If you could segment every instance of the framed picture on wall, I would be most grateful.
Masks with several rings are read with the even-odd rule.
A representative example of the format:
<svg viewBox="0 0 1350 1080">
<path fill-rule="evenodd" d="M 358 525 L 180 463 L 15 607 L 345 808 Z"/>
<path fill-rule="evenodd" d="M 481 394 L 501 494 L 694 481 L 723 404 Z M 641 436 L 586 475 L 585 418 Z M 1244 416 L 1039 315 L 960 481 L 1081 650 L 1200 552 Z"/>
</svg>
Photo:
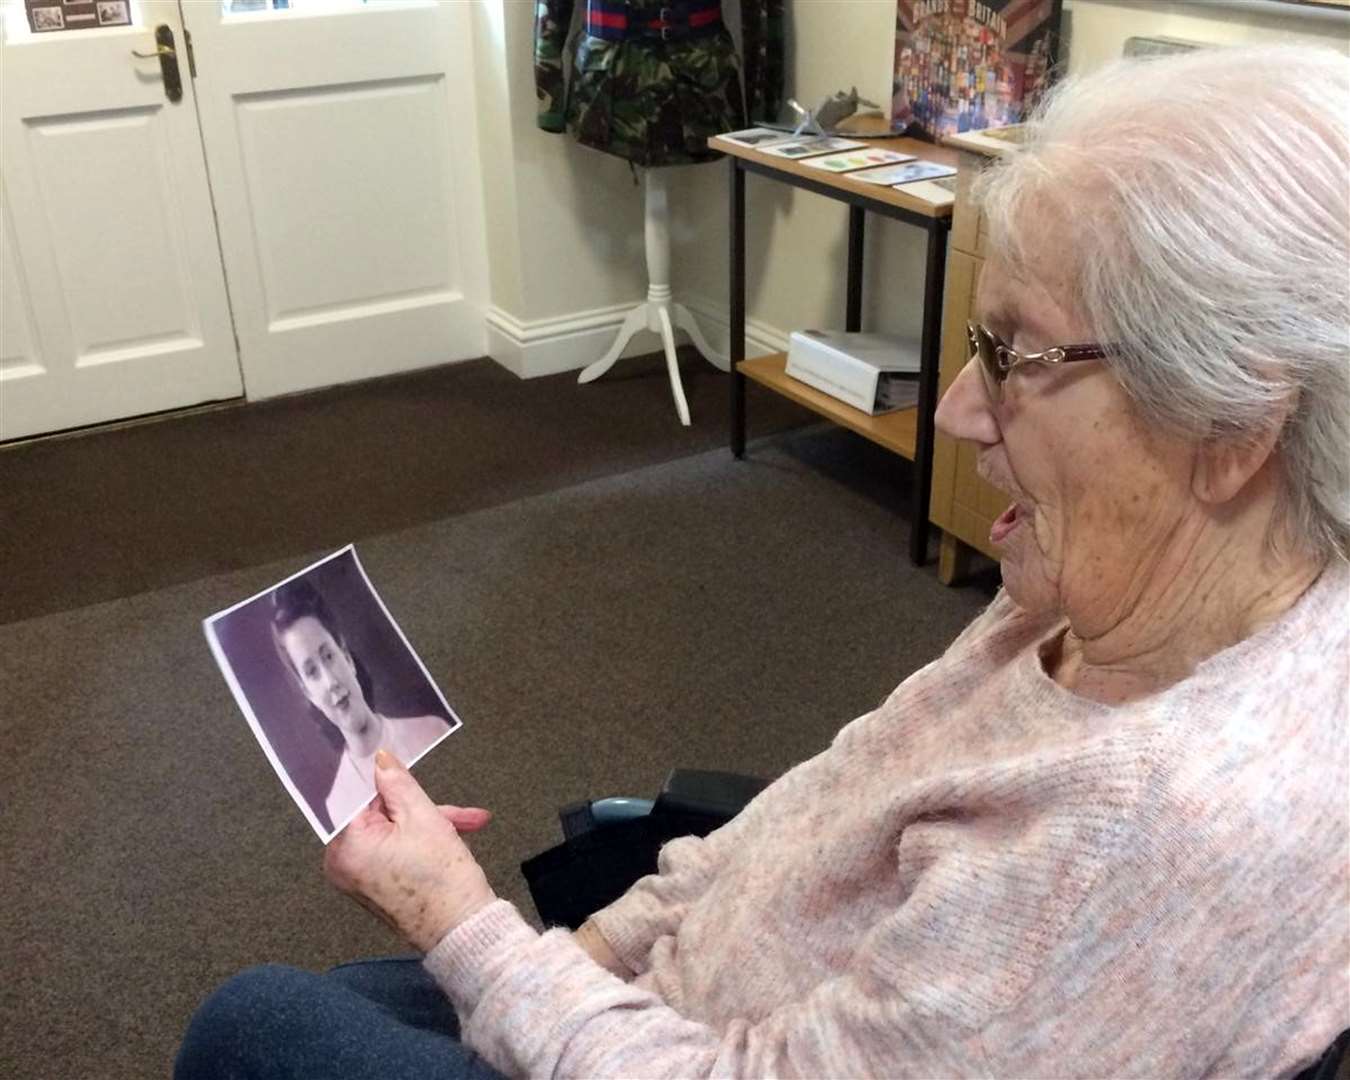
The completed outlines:
<svg viewBox="0 0 1350 1080">
<path fill-rule="evenodd" d="M 1019 123 L 1049 83 L 1057 59 L 1062 0 L 897 0 L 896 35 L 892 84 L 892 129 L 932 140 L 949 134 Z"/>
<path fill-rule="evenodd" d="M 43 33 L 94 28 L 101 26 L 122 26 L 131 24 L 128 0 L 24 0 L 30 28 L 35 33 Z"/>
</svg>

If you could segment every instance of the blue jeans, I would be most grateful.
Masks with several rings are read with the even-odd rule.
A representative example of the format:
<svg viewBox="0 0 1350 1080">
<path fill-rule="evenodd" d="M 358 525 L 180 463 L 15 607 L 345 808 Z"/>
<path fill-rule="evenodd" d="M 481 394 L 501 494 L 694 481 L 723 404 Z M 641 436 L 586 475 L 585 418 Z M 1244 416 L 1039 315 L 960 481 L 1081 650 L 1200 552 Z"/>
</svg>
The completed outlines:
<svg viewBox="0 0 1350 1080">
<path fill-rule="evenodd" d="M 244 971 L 221 986 L 199 1008 L 190 1023 L 175 1065 L 175 1080 L 311 1080 L 330 1077 L 348 1080 L 415 1078 L 419 1080 L 502 1080 L 502 1075 L 458 1039 L 458 1020 L 448 1000 L 415 958 L 390 958 L 342 965 L 323 975 L 279 965 L 266 965 Z"/>
</svg>

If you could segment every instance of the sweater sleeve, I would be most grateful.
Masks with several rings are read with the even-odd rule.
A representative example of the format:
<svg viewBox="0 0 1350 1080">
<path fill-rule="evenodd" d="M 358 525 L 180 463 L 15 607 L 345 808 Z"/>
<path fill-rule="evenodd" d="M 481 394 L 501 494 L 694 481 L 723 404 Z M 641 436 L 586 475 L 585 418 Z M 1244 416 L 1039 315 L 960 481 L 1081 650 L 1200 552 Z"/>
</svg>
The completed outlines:
<svg viewBox="0 0 1350 1080">
<path fill-rule="evenodd" d="M 1071 924 L 1100 880 L 1120 837 L 1127 835 L 1149 755 L 1113 743 L 1079 768 L 1056 771 L 1054 800 L 1033 799 L 1044 783 L 1034 768 L 997 769 L 971 789 L 986 793 L 994 780 L 999 799 L 967 801 L 959 793 L 972 782 L 955 778 L 948 807 L 910 822 L 893 842 L 897 881 L 910 883 L 870 923 L 858 925 L 848 958 L 808 990 L 784 1002 L 771 986 L 754 992 L 754 964 L 738 974 L 747 988 L 743 1012 L 710 1024 L 674 1006 L 639 983 L 625 983 L 594 963 L 565 931 L 536 934 L 509 904 L 498 900 L 451 933 L 427 956 L 427 967 L 457 1007 L 467 1041 L 507 1075 L 610 1077 L 807 1077 L 883 1075 L 896 1078 L 989 1073 L 982 1037 L 993 1018 L 1034 1029 L 1073 1001 L 1039 981 L 1047 956 L 1063 939 L 1082 935 Z M 814 771 L 834 765 L 828 751 L 790 773 L 786 801 L 827 779 Z M 801 926 L 803 957 L 821 946 L 809 924 Z M 777 798 L 758 809 L 773 814 L 782 805 Z M 675 934 L 672 949 L 692 944 Z"/>
<path fill-rule="evenodd" d="M 732 820 L 704 838 L 678 837 L 663 846 L 658 857 L 658 873 L 640 879 L 619 899 L 590 917 L 616 955 L 637 975 L 647 971 L 647 957 L 656 940 L 676 934 L 687 910 L 703 896 L 745 836 L 755 834 L 761 818 L 774 816 L 798 800 L 813 798 L 816 791 L 826 788 L 832 763 L 828 750 L 794 767 L 767 787 Z M 870 712 L 842 729 L 836 737 L 836 742 L 871 716 Z"/>
<path fill-rule="evenodd" d="M 731 821 L 705 838 L 681 837 L 666 844 L 659 854 L 657 874 L 640 879 L 619 899 L 590 917 L 613 951 L 631 971 L 642 975 L 647 969 L 650 950 L 659 938 L 675 935 L 689 908 L 705 894 L 740 843 L 766 825 L 772 835 L 772 823 L 795 805 L 816 801 L 821 791 L 835 790 L 831 776 L 840 765 L 832 749 L 845 746 L 868 727 L 881 710 L 871 710 L 843 727 L 836 735 L 831 748 L 796 766 L 765 789 Z M 1008 622 L 1017 609 L 1003 592 L 972 625 L 979 634 Z M 893 698 L 915 679 L 911 677 L 888 697 Z M 948 661 L 940 657 L 927 667 L 934 670 Z M 957 641 L 973 640 L 969 628 Z"/>
<path fill-rule="evenodd" d="M 801 1077 L 886 1075 L 894 1078 L 929 1076 L 984 1069 L 978 1041 L 948 1018 L 929 1016 L 893 991 L 883 965 L 869 965 L 819 984 L 803 1001 L 776 1010 L 755 1024 L 738 1018 L 720 1030 L 679 1014 L 654 993 L 619 979 L 595 965 L 564 930 L 537 934 L 506 901 L 497 901 L 455 930 L 428 955 L 425 965 L 453 1002 L 462 1019 L 465 1039 L 498 1069 L 511 1076 L 603 1077 Z"/>
<path fill-rule="evenodd" d="M 663 846 L 658 857 L 658 872 L 641 879 L 616 901 L 592 915 L 591 920 L 615 953 L 631 971 L 640 974 L 646 970 L 648 953 L 657 939 L 676 932 L 689 906 L 704 893 L 722 865 L 740 827 L 735 819 L 704 838 L 689 836 L 674 839 Z"/>
</svg>

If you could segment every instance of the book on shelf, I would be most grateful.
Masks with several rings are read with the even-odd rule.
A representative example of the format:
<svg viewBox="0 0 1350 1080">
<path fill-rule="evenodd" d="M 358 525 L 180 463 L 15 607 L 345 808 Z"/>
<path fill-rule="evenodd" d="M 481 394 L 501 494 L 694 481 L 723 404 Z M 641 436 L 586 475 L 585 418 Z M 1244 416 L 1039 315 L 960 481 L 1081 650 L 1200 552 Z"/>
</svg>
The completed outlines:
<svg viewBox="0 0 1350 1080">
<path fill-rule="evenodd" d="M 787 375 L 870 415 L 877 415 L 913 406 L 917 403 L 920 366 L 919 341 L 898 335 L 814 330 L 791 332 L 785 371 Z"/>
</svg>

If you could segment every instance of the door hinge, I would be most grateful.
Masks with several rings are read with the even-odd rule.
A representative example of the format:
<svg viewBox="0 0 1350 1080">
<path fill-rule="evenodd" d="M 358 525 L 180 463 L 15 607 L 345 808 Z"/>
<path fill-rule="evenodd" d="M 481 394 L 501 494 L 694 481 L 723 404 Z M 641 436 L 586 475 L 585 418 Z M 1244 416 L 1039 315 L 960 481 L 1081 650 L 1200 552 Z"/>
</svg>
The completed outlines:
<svg viewBox="0 0 1350 1080">
<path fill-rule="evenodd" d="M 191 32 L 185 28 L 184 31 L 190 77 L 194 79 L 197 77 L 197 69 L 195 61 L 195 51 L 193 45 Z"/>
</svg>

